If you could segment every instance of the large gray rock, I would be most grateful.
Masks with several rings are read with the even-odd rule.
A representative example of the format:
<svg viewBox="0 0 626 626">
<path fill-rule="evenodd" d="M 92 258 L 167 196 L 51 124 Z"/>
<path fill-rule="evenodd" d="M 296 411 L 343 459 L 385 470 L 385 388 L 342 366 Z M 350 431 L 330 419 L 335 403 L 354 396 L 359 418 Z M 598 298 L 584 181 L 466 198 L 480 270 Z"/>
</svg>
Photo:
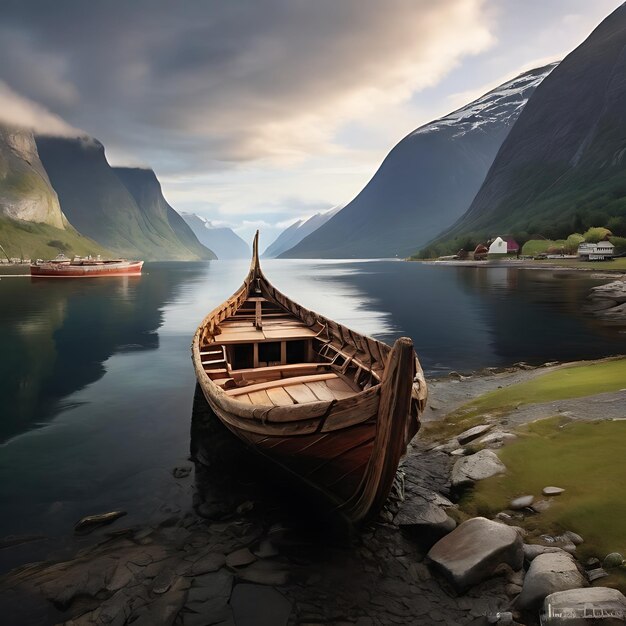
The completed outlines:
<svg viewBox="0 0 626 626">
<path fill-rule="evenodd" d="M 482 450 L 472 455 L 461 458 L 454 465 L 451 476 L 452 485 L 457 488 L 471 485 L 476 481 L 484 479 L 505 472 L 506 468 L 495 453 L 490 450 Z"/>
<path fill-rule="evenodd" d="M 553 593 L 587 586 L 586 580 L 579 570 L 575 561 L 571 555 L 562 551 L 558 552 L 541 554 L 534 558 L 526 575 L 523 588 L 517 602 L 520 609 L 529 610 L 538 608 L 546 597 Z"/>
<path fill-rule="evenodd" d="M 605 587 L 582 588 L 556 592 L 547 596 L 544 601 L 544 615 L 553 617 L 547 617 L 546 625 L 564 623 L 562 618 L 570 615 L 574 612 L 581 617 L 580 621 L 575 619 L 567 619 L 567 624 L 573 625 L 590 623 L 590 619 L 584 619 L 583 615 L 594 614 L 593 624 L 617 625 L 626 622 L 626 597 L 618 590 Z"/>
<path fill-rule="evenodd" d="M 462 591 L 492 576 L 498 565 L 505 563 L 515 570 L 521 569 L 523 562 L 523 543 L 519 534 L 509 526 L 480 517 L 466 521 L 435 544 L 429 552 L 428 556 L 434 567 L 450 581 L 458 591 Z"/>
<path fill-rule="evenodd" d="M 534 544 L 524 544 L 523 549 L 525 558 L 529 562 L 533 560 L 538 556 L 542 554 L 564 552 L 561 547 L 553 546 L 546 546 Z"/>
<path fill-rule="evenodd" d="M 394 520 L 396 524 L 403 528 L 416 533 L 423 544 L 431 545 L 443 536 L 453 530 L 456 526 L 456 522 L 446 513 L 444 509 L 437 505 L 420 498 L 416 498 L 413 500 L 404 502 Z"/>
</svg>

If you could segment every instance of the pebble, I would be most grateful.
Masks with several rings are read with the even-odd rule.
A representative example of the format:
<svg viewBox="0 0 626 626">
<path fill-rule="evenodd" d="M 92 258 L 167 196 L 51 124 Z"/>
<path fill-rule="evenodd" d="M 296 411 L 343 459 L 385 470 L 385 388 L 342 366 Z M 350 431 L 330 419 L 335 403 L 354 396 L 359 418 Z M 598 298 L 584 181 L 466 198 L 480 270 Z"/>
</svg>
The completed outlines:
<svg viewBox="0 0 626 626">
<path fill-rule="evenodd" d="M 566 490 L 564 489 L 559 487 L 553 486 L 546 486 L 548 487 L 544 487 L 542 491 L 543 495 L 548 496 L 557 496 L 564 492 Z"/>
<path fill-rule="evenodd" d="M 552 501 L 543 499 L 535 502 L 530 506 L 536 513 L 540 513 L 544 512 L 550 508 Z"/>
<path fill-rule="evenodd" d="M 189 466 L 177 466 L 172 470 L 172 474 L 176 479 L 180 479 L 185 478 L 191 474 L 192 468 Z"/>
<path fill-rule="evenodd" d="M 115 511 L 94 515 L 84 517 L 75 524 L 74 531 L 77 532 L 90 532 L 99 526 L 109 524 L 126 515 L 126 511 L 120 511 Z"/>
<path fill-rule="evenodd" d="M 604 568 L 609 569 L 620 567 L 624 562 L 624 557 L 619 552 L 614 552 L 609 554 L 604 558 L 603 565 Z"/>
<path fill-rule="evenodd" d="M 590 582 L 592 582 L 601 578 L 605 577 L 609 575 L 603 568 L 597 568 L 587 571 L 587 576 Z"/>
<path fill-rule="evenodd" d="M 528 507 L 532 504 L 534 500 L 534 496 L 530 495 L 526 495 L 513 499 L 510 503 L 510 508 L 514 510 L 519 510 Z"/>
</svg>

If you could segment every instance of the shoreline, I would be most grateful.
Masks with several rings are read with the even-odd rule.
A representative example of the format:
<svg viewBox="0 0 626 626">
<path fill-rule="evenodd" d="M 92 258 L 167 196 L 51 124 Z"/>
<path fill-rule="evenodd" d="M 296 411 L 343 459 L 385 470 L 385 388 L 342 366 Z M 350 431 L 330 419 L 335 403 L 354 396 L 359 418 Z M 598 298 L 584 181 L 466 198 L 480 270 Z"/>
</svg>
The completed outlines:
<svg viewBox="0 0 626 626">
<path fill-rule="evenodd" d="M 407 259 L 407 262 L 414 262 L 432 266 L 451 267 L 494 268 L 510 268 L 528 270 L 544 270 L 567 271 L 590 273 L 594 273 L 598 275 L 606 274 L 613 278 L 616 274 L 622 275 L 626 280 L 626 268 L 595 267 L 593 263 L 589 263 L 589 267 L 574 265 L 563 265 L 541 262 L 543 261 L 505 260 L 468 261 L 456 260 L 449 260 L 445 261 L 433 260 L 429 260 Z"/>
<path fill-rule="evenodd" d="M 427 564 L 427 529 L 419 515 L 442 507 L 457 525 L 465 519 L 460 507 L 452 502 L 451 470 L 457 459 L 424 432 L 413 440 L 401 467 L 404 483 L 389 501 L 379 517 L 360 529 L 338 529 L 296 488 L 293 499 L 275 498 L 271 484 L 281 477 L 261 464 L 213 419 L 206 403 L 200 397 L 193 414 L 191 463 L 171 469 L 172 478 L 189 497 L 188 505 L 159 521 L 145 522 L 125 527 L 123 521 L 96 528 L 78 552 L 51 560 L 21 565 L 0 579 L 0 602 L 5 614 L 15 613 L 18 623 L 95 623 L 100 616 L 112 615 L 144 625 L 202 623 L 207 614 L 223 616 L 225 624 L 252 602 L 247 594 L 253 594 L 258 610 L 285 614 L 276 624 L 331 623 L 342 621 L 358 624 L 427 623 L 464 624 L 474 619 L 512 609 L 511 582 L 505 574 L 488 579 L 461 595 L 454 592 Z M 429 379 L 431 394 L 423 419 L 424 425 L 439 421 L 470 400 L 501 387 L 526 382 L 542 374 L 577 365 L 611 361 L 625 357 L 610 357 L 598 360 L 482 369 L 467 375 L 453 374 Z"/>
</svg>

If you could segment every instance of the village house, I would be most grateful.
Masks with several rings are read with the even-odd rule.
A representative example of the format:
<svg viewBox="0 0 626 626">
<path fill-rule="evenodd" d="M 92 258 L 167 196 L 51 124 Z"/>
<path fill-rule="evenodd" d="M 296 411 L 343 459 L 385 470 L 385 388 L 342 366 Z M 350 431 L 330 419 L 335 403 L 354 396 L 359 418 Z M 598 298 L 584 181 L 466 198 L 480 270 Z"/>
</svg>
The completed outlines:
<svg viewBox="0 0 626 626">
<path fill-rule="evenodd" d="M 614 255 L 614 245 L 608 241 L 601 241 L 597 243 L 581 243 L 578 248 L 578 257 L 580 260 L 591 261 L 599 261 L 612 259 Z"/>
<path fill-rule="evenodd" d="M 489 246 L 488 253 L 491 255 L 495 255 L 518 254 L 520 248 L 518 243 L 511 237 L 496 237 Z"/>
</svg>

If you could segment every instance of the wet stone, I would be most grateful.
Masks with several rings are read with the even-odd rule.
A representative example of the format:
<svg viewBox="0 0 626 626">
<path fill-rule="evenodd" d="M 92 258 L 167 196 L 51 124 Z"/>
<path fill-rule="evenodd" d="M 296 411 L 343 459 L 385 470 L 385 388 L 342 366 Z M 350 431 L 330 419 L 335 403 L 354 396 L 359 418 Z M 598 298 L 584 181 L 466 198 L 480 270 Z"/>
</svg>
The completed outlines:
<svg viewBox="0 0 626 626">
<path fill-rule="evenodd" d="M 542 491 L 543 495 L 548 496 L 557 496 L 561 494 L 566 490 L 564 489 L 559 487 L 553 486 L 546 486 L 548 487 L 544 487 Z"/>
<path fill-rule="evenodd" d="M 208 553 L 197 560 L 192 564 L 188 571 L 188 575 L 196 576 L 217 571 L 225 564 L 226 560 L 225 556 L 220 553 Z"/>
<path fill-rule="evenodd" d="M 257 559 L 248 548 L 242 548 L 230 554 L 226 558 L 226 564 L 230 567 L 236 568 L 251 564 Z"/>
<path fill-rule="evenodd" d="M 177 479 L 182 479 L 187 477 L 191 474 L 192 468 L 191 466 L 176 466 L 172 471 L 172 475 Z"/>
<path fill-rule="evenodd" d="M 287 624 L 292 610 L 292 604 L 279 592 L 273 588 L 255 584 L 242 583 L 235 585 L 230 601 L 237 626 L 282 626 Z"/>
<path fill-rule="evenodd" d="M 161 595 L 168 591 L 174 583 L 178 577 L 175 572 L 175 571 L 170 568 L 166 568 L 161 571 L 156 577 L 153 582 L 152 591 L 156 594 Z"/>
<path fill-rule="evenodd" d="M 457 436 L 457 441 L 462 445 L 466 444 L 483 435 L 494 426 L 490 424 L 484 424 L 469 429 Z"/>
</svg>

